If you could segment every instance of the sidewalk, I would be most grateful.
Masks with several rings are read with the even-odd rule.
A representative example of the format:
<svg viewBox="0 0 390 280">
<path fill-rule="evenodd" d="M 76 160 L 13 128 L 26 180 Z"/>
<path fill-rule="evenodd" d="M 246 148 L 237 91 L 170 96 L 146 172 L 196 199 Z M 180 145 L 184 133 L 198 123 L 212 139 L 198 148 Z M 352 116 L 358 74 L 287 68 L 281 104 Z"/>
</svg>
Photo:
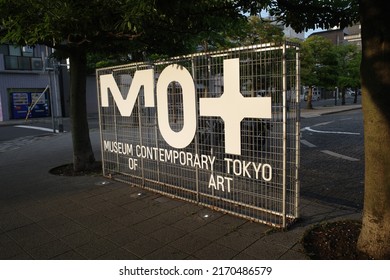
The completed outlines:
<svg viewBox="0 0 390 280">
<path fill-rule="evenodd" d="M 356 104 L 354 105 L 349 105 L 321 107 L 315 107 L 312 109 L 301 109 L 301 117 L 306 118 L 318 117 L 318 116 L 331 114 L 348 111 L 360 109 L 362 108 L 362 104 Z"/>
<path fill-rule="evenodd" d="M 305 198 L 301 199 L 301 218 L 289 231 L 280 231 L 266 225 L 256 223 L 179 200 L 172 199 L 143 189 L 97 176 L 64 177 L 52 175 L 47 172 L 52 168 L 72 161 L 72 149 L 70 132 L 43 138 L 16 148 L 0 152 L 0 259 L 295 259 L 307 259 L 300 242 L 305 231 L 313 225 L 320 222 L 337 219 L 360 219 L 360 214 L 356 210 L 337 205 L 325 205 Z M 98 130 L 91 130 L 91 139 L 97 157 L 101 156 Z M 315 109 L 317 115 L 335 112 L 329 108 Z M 315 115 L 302 109 L 302 117 L 310 117 Z M 339 107 L 343 109 L 358 109 L 357 105 Z"/>
</svg>

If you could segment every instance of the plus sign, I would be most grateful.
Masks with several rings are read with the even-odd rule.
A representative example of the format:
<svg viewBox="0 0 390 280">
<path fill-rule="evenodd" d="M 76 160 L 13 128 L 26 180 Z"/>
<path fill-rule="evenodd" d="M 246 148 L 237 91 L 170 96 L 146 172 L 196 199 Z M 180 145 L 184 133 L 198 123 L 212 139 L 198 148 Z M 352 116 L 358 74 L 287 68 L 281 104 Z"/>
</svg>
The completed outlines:
<svg viewBox="0 0 390 280">
<path fill-rule="evenodd" d="M 241 155 L 241 121 L 245 118 L 257 118 L 270 119 L 272 116 L 272 112 L 271 97 L 244 97 L 240 91 L 240 75 L 239 58 L 224 60 L 224 92 L 220 97 L 214 98 L 200 98 L 200 116 L 217 116 L 222 118 L 225 124 L 225 152 L 231 154 Z"/>
</svg>

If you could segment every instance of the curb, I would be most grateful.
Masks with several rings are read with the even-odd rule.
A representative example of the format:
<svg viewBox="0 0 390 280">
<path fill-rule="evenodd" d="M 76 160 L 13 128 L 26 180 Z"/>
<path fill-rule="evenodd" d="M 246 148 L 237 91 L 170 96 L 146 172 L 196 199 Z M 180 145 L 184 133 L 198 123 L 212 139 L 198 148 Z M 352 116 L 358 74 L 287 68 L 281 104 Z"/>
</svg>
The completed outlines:
<svg viewBox="0 0 390 280">
<path fill-rule="evenodd" d="M 301 108 L 301 117 L 306 118 L 316 117 L 324 115 L 329 115 L 342 112 L 346 112 L 355 110 L 362 109 L 362 106 L 360 105 L 356 105 L 356 106 L 347 108 L 339 106 L 337 107 L 325 107 L 315 108 L 314 110 L 304 109 L 305 110 L 303 113 Z"/>
</svg>

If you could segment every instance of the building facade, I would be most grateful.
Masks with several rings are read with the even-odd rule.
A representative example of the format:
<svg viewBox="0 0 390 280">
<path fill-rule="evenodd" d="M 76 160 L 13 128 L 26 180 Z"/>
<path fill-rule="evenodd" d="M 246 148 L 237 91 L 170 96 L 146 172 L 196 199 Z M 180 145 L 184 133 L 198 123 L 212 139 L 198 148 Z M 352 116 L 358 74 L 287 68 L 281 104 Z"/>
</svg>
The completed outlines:
<svg viewBox="0 0 390 280">
<path fill-rule="evenodd" d="M 314 36 L 321 36 L 326 38 L 330 40 L 334 45 L 351 44 L 355 44 L 358 48 L 360 51 L 362 47 L 361 42 L 361 25 L 359 24 L 355 24 L 355 25 L 342 29 L 333 29 L 322 31 L 312 33 L 309 37 Z"/>
<path fill-rule="evenodd" d="M 345 33 L 344 40 L 351 44 L 355 44 L 358 48 L 360 51 L 362 48 L 361 29 L 361 25 L 359 24 L 357 24 L 350 27 L 344 29 L 345 31 Z"/>
<path fill-rule="evenodd" d="M 48 58 L 51 54 L 52 50 L 44 46 L 17 46 L 8 44 L 4 44 L 0 46 L 0 121 L 4 121 L 12 119 L 18 119 L 44 117 L 48 117 L 52 115 L 54 108 L 53 104 L 54 98 L 53 93 L 54 89 L 59 90 L 58 85 L 58 75 L 47 67 Z"/>
</svg>

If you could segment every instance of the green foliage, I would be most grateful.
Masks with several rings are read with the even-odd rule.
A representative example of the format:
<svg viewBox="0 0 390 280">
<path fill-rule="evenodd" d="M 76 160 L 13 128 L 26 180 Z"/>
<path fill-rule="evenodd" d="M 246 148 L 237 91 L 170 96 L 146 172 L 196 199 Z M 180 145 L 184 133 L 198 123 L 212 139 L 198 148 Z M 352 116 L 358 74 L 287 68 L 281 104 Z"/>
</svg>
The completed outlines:
<svg viewBox="0 0 390 280">
<path fill-rule="evenodd" d="M 297 31 L 315 27 L 327 27 L 339 24 L 344 26 L 357 20 L 358 0 L 308 0 L 263 0 L 259 1 L 247 0 L 199 0 L 195 1 L 181 0 L 114 0 L 110 1 L 94 0 L 28 0 L 22 1 L 0 0 L 0 19 L 1 25 L 0 38 L 4 41 L 22 45 L 44 44 L 66 53 L 74 49 L 82 50 L 86 52 L 109 53 L 130 53 L 135 57 L 143 57 L 141 53 L 175 55 L 194 51 L 196 46 L 203 42 L 210 46 L 221 47 L 234 45 L 234 41 L 227 41 L 226 37 L 231 37 L 245 44 L 257 43 L 261 41 L 280 40 L 280 34 L 276 27 L 255 17 L 251 18 L 247 27 L 245 20 L 245 13 L 257 14 L 261 9 L 266 8 L 283 23 L 293 26 Z"/>
<path fill-rule="evenodd" d="M 230 24 L 225 26 L 225 29 L 218 33 L 214 33 L 202 40 L 200 44 L 203 48 L 203 50 L 210 50 L 221 49 L 265 43 L 274 42 L 282 42 L 284 35 L 282 28 L 268 20 L 264 20 L 257 16 L 246 17 L 240 18 Z"/>
<path fill-rule="evenodd" d="M 361 53 L 355 45 L 347 44 L 349 45 L 341 45 L 336 47 L 339 64 L 338 75 L 338 82 L 337 86 L 340 88 L 348 88 L 346 87 L 356 88 L 360 87 L 361 82 L 360 81 L 360 73 Z"/>
<path fill-rule="evenodd" d="M 43 44 L 52 47 L 65 53 L 75 49 L 87 52 L 94 51 L 107 51 L 112 48 L 117 48 L 140 35 L 142 31 L 139 25 L 142 24 L 142 16 L 148 12 L 148 8 L 146 4 L 152 1 L 142 1 L 142 5 L 137 3 L 141 1 L 118 1 L 82 0 L 78 1 L 72 0 L 42 0 L 38 1 L 30 0 L 23 1 L 1 0 L 0 3 L 1 12 L 2 40 L 22 45 L 28 45 Z M 126 6 L 132 4 L 132 9 L 124 13 Z"/>
<path fill-rule="evenodd" d="M 312 86 L 317 86 L 327 88 L 333 87 L 337 84 L 338 62 L 335 46 L 326 38 L 319 36 L 311 36 L 302 43 L 301 66 L 301 80 L 303 85 Z"/>
<path fill-rule="evenodd" d="M 292 27 L 296 31 L 301 31 L 318 28 L 327 29 L 333 28 L 335 26 L 342 28 L 346 27 L 354 23 L 359 22 L 359 0 L 272 0 L 260 2 L 268 2 L 268 9 L 271 15 L 275 16 L 282 22 Z"/>
<path fill-rule="evenodd" d="M 0 0 L 0 19 L 1 29 L 0 33 L 2 41 L 23 45 L 43 44 L 62 51 L 63 55 L 75 50 L 87 52 L 106 53 L 122 52 L 140 56 L 143 52 L 172 55 L 182 54 L 192 50 L 201 41 L 210 38 L 216 37 L 228 28 L 232 27 L 236 21 L 245 17 L 240 12 L 252 1 L 244 0 L 229 1 L 223 0 L 201 0 L 197 1 L 179 0 L 114 0 L 110 1 L 94 0 L 42 0 L 38 1 L 30 0 L 21 1 L 7 0 Z"/>
<path fill-rule="evenodd" d="M 241 27 L 232 37 L 233 42 L 236 42 L 236 45 L 244 46 L 264 43 L 275 42 L 280 42 L 283 40 L 284 34 L 281 26 L 274 24 L 269 20 L 263 19 L 257 16 L 250 16 L 241 26 Z"/>
<path fill-rule="evenodd" d="M 310 86 L 318 86 L 326 88 L 332 88 L 337 87 L 341 88 L 352 87 L 360 87 L 360 69 L 361 53 L 355 45 L 348 44 L 335 46 L 326 38 L 319 36 L 312 36 L 302 43 L 301 58 L 301 80 L 303 85 Z"/>
<path fill-rule="evenodd" d="M 95 69 L 113 66 L 130 63 L 131 61 L 130 57 L 125 55 L 125 54 L 120 53 L 108 54 L 91 53 L 87 54 L 87 73 L 92 74 L 90 73 L 95 73 Z"/>
</svg>

